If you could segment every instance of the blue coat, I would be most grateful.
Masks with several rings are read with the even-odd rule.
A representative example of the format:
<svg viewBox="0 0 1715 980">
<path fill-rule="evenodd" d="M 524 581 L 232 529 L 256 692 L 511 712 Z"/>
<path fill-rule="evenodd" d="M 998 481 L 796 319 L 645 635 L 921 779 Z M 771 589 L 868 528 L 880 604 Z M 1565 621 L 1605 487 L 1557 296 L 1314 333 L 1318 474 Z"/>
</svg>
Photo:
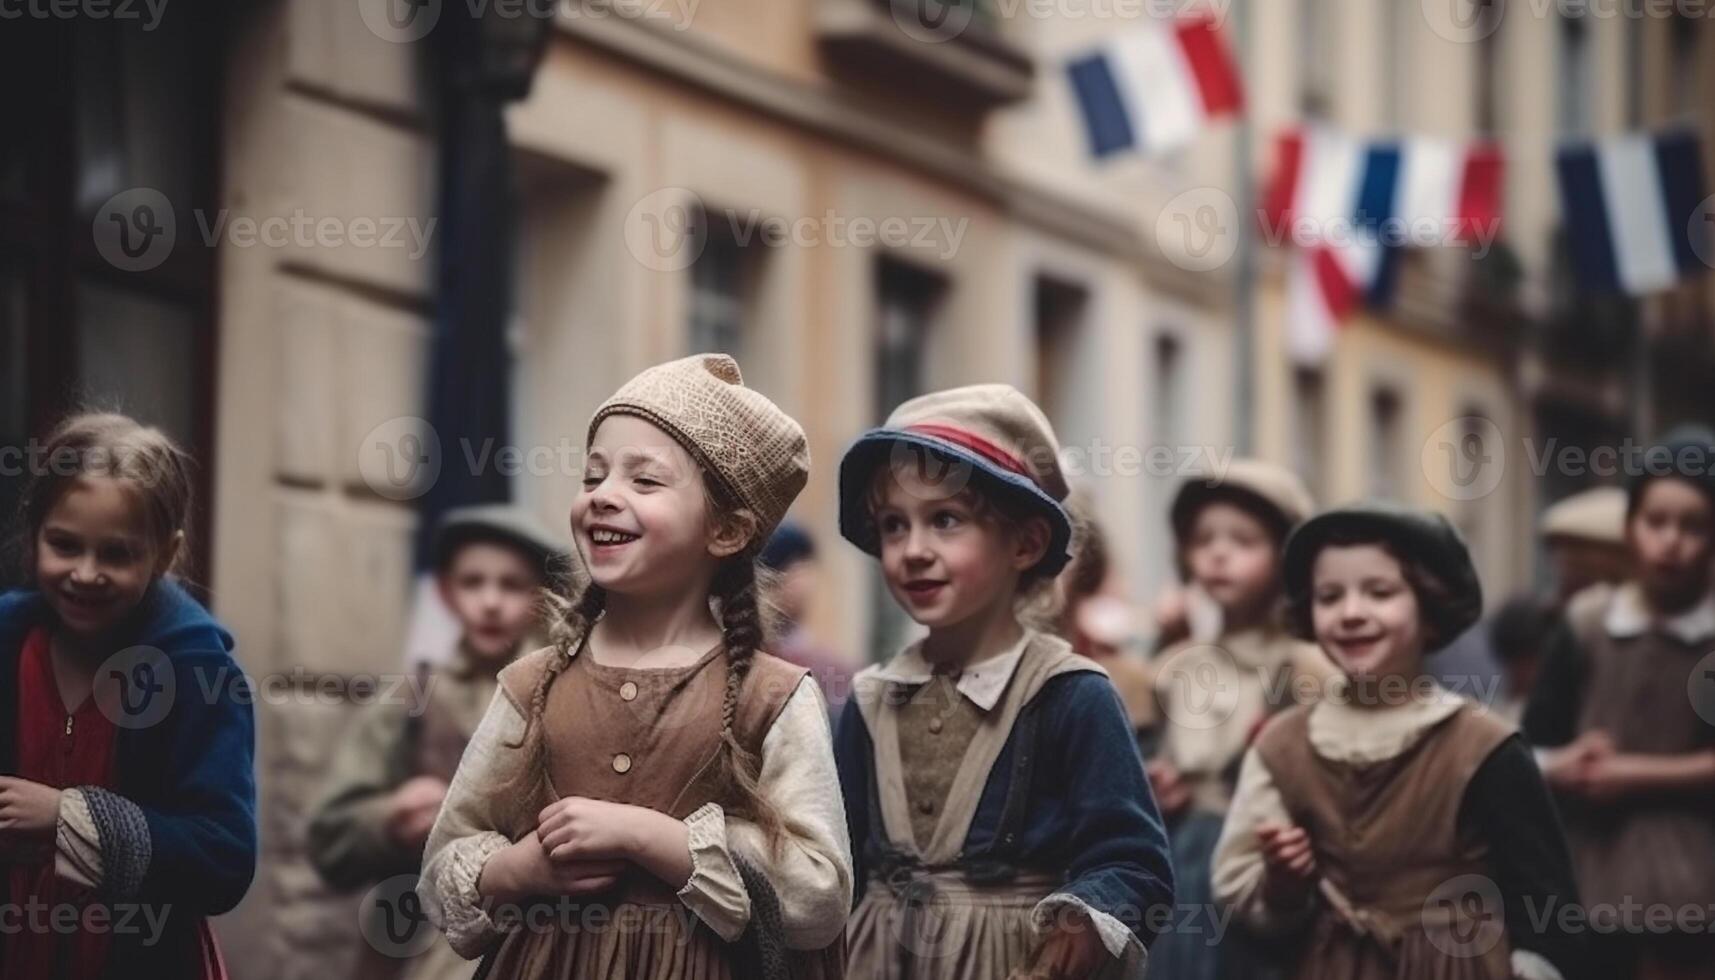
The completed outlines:
<svg viewBox="0 0 1715 980">
<path fill-rule="evenodd" d="M 989 773 L 962 851 L 976 858 L 991 853 L 1013 776 L 1013 760 L 1026 713 L 1038 712 L 1035 762 L 1025 807 L 1026 818 L 1009 858 L 1018 867 L 1061 875 L 1065 883 L 1057 889 L 1121 920 L 1146 947 L 1167 921 L 1173 899 L 1173 875 L 1164 825 L 1153 798 L 1127 715 L 1110 681 L 1100 673 L 1077 671 L 1051 678 L 1028 704 Z M 838 726 L 835 750 L 855 860 L 856 899 L 860 901 L 881 853 L 883 828 L 871 826 L 871 769 L 875 755 L 869 731 L 855 699 L 848 703 Z"/>
<path fill-rule="evenodd" d="M 153 586 L 136 612 L 124 642 L 162 650 L 174 674 L 173 699 L 164 719 L 145 727 L 119 727 L 116 733 L 116 793 L 141 809 L 149 836 L 149 863 L 135 894 L 111 900 L 151 907 L 165 917 L 164 936 L 147 946 L 147 930 L 115 935 L 109 954 L 109 976 L 194 978 L 200 920 L 231 910 L 243 898 L 254 876 L 258 852 L 255 770 L 255 729 L 252 687 L 232 656 L 233 636 L 176 583 L 163 579 Z M 16 726 L 20 654 L 29 629 L 53 623 L 51 610 L 38 591 L 22 590 L 0 595 L 0 719 L 0 772 L 15 772 L 18 751 Z"/>
</svg>

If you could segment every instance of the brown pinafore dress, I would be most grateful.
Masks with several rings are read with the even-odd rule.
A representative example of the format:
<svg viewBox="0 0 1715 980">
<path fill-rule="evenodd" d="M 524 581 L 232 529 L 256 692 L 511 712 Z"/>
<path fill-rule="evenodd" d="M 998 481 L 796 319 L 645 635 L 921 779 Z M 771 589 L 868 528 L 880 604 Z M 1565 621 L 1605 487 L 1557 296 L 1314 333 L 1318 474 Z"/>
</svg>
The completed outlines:
<svg viewBox="0 0 1715 980">
<path fill-rule="evenodd" d="M 1469 703 L 1425 733 L 1418 742 L 1396 757 L 1365 765 L 1329 760 L 1316 753 L 1309 739 L 1310 706 L 1290 709 L 1262 732 L 1256 746 L 1294 822 L 1309 831 L 1322 875 L 1317 908 L 1292 975 L 1300 980 L 1511 980 L 1510 955 L 1497 891 L 1488 876 L 1487 843 L 1460 829 L 1458 815 L 1468 784 L 1482 763 L 1513 733 L 1510 727 Z"/>
<path fill-rule="evenodd" d="M 992 880 L 965 865 L 962 849 L 991 771 L 1026 707 L 1049 679 L 1071 671 L 1102 671 L 1095 663 L 1073 653 L 1063 639 L 1038 634 L 1031 639 L 1000 701 L 988 712 L 961 722 L 958 714 L 977 710 L 957 695 L 931 694 L 949 712 L 929 717 L 918 731 L 924 702 L 915 697 L 904 700 L 887 682 L 860 676 L 855 693 L 873 744 L 872 826 L 900 859 L 893 867 L 875 869 L 847 928 L 850 952 L 846 974 L 864 980 L 1004 980 L 1025 964 L 1038 938 L 1031 920 L 1034 908 L 1064 880 L 1044 870 L 1023 870 Z M 930 744 L 954 729 L 964 729 L 968 737 L 958 767 L 946 767 L 951 782 L 932 788 L 920 771 L 907 773 L 902 758 L 921 755 L 905 743 L 921 740 Z"/>
<path fill-rule="evenodd" d="M 1638 798 L 1615 804 L 1593 804 L 1572 797 L 1560 799 L 1581 896 L 1588 908 L 1634 905 L 1672 909 L 1705 909 L 1715 903 L 1715 820 L 1708 797 L 1679 796 L 1656 799 Z M 1577 728 L 1580 733 L 1601 729 L 1611 735 L 1619 753 L 1683 754 L 1715 747 L 1715 702 L 1708 698 L 1713 687 L 1706 678 L 1692 676 L 1711 647 L 1692 645 L 1655 629 L 1635 637 L 1615 638 L 1603 626 L 1609 603 L 1574 606 L 1570 623 L 1584 657 L 1585 671 Z"/>
<path fill-rule="evenodd" d="M 712 782 L 728 668 L 724 648 L 716 647 L 693 664 L 676 668 L 624 668 L 601 665 L 585 652 L 575 656 L 550 686 L 545 707 L 547 763 L 554 798 L 573 796 L 643 806 L 683 819 L 708 802 L 722 802 L 726 792 Z M 507 935 L 494 955 L 487 977 L 526 980 L 730 980 L 734 977 L 733 949 L 683 904 L 670 887 L 639 869 L 623 880 L 612 893 L 584 898 L 547 899 L 533 908 L 540 917 Z M 761 653 L 754 656 L 738 701 L 734 735 L 759 759 L 765 736 L 807 671 Z M 548 659 L 533 654 L 501 673 L 501 688 L 523 713 Z M 793 977 L 837 977 L 843 951 L 838 944 L 823 952 L 790 954 Z M 510 828 L 514 840 L 534 830 L 533 826 Z"/>
</svg>

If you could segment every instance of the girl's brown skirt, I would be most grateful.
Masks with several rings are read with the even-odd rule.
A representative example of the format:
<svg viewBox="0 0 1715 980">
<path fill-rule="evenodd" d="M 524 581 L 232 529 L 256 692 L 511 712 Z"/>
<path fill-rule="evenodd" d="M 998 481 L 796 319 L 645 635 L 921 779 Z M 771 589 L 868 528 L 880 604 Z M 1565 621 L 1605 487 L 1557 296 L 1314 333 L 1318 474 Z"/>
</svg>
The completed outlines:
<svg viewBox="0 0 1715 980">
<path fill-rule="evenodd" d="M 491 980 L 752 980 L 735 975 L 734 949 L 676 899 L 652 901 L 624 901 L 611 904 L 542 904 L 525 911 L 518 929 L 505 937 L 486 976 Z M 839 980 L 845 944 L 836 943 L 824 951 L 789 953 L 793 980 Z"/>
<path fill-rule="evenodd" d="M 1303 955 L 1292 975 L 1298 980 L 1512 980 L 1509 948 L 1504 936 L 1497 936 L 1477 924 L 1462 924 L 1459 931 L 1450 932 L 1442 925 L 1409 929 L 1389 943 L 1356 933 L 1331 914 L 1323 914 L 1311 928 Z"/>
</svg>

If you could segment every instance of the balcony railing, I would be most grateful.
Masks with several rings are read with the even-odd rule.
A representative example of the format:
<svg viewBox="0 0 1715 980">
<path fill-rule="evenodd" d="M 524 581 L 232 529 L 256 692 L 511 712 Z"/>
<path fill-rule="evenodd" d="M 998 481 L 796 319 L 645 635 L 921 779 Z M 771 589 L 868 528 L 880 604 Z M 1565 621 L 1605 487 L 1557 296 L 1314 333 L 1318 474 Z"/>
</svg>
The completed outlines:
<svg viewBox="0 0 1715 980">
<path fill-rule="evenodd" d="M 1027 97 L 1034 82 L 1035 68 L 1029 55 L 1003 35 L 991 0 L 817 0 L 817 26 L 820 45 L 833 68 L 869 80 L 878 80 L 900 92 L 931 96 L 946 107 L 982 111 Z"/>
</svg>

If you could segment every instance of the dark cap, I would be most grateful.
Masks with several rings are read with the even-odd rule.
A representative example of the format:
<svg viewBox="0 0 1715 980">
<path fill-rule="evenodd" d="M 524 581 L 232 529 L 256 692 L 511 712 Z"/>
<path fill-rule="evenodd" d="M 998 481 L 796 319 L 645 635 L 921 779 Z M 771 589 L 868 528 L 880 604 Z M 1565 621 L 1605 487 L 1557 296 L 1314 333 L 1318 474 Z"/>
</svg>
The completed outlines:
<svg viewBox="0 0 1715 980">
<path fill-rule="evenodd" d="M 1170 523 L 1181 545 L 1189 540 L 1192 526 L 1205 504 L 1215 501 L 1231 501 L 1260 516 L 1282 539 L 1295 527 L 1309 517 L 1314 507 L 1311 496 L 1298 476 L 1285 467 L 1255 459 L 1233 459 L 1220 472 L 1190 476 L 1182 483 L 1170 507 Z"/>
<path fill-rule="evenodd" d="M 763 566 L 775 571 L 782 571 L 795 563 L 816 557 L 815 541 L 805 528 L 793 521 L 787 520 L 777 527 L 759 554 L 758 559 Z"/>
<path fill-rule="evenodd" d="M 1288 598 L 1295 607 L 1308 602 L 1315 558 L 1331 540 L 1387 543 L 1403 561 L 1415 562 L 1448 590 L 1448 597 L 1443 608 L 1421 610 L 1425 622 L 1433 625 L 1437 649 L 1448 644 L 1478 620 L 1482 607 L 1482 587 L 1466 544 L 1457 529 L 1441 514 L 1385 502 L 1365 502 L 1327 510 L 1304 523 L 1288 539 L 1284 553 L 1284 576 Z"/>
<path fill-rule="evenodd" d="M 544 579 L 551 578 L 556 564 L 566 559 L 568 542 L 553 534 L 524 509 L 511 504 L 486 504 L 456 508 L 446 512 L 438 524 L 433 544 L 434 568 L 444 570 L 459 548 L 473 542 L 492 542 L 510 545 L 529 555 L 539 567 Z"/>
<path fill-rule="evenodd" d="M 1703 426 L 1681 425 L 1664 434 L 1646 450 L 1639 471 L 1633 474 L 1627 488 L 1627 516 L 1634 514 L 1642 498 L 1643 490 L 1653 481 L 1666 478 L 1680 479 L 1696 488 L 1715 506 L 1715 434 Z"/>
</svg>

